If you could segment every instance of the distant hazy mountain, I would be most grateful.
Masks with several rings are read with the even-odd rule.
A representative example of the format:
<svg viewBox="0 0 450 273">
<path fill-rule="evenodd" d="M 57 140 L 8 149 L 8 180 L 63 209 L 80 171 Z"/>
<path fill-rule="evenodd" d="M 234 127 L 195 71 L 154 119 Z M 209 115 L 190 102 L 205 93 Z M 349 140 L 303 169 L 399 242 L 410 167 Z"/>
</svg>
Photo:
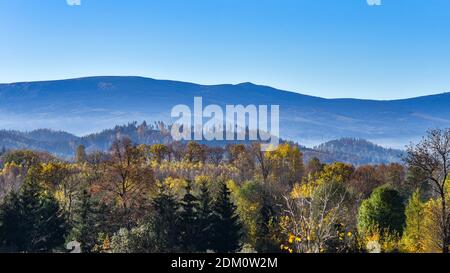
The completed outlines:
<svg viewBox="0 0 450 273">
<path fill-rule="evenodd" d="M 334 140 L 318 145 L 311 150 L 313 151 L 305 152 L 305 156 L 316 156 L 325 162 L 337 161 L 351 163 L 355 165 L 372 164 L 380 164 L 389 162 L 401 162 L 401 158 L 403 154 L 403 151 L 394 149 L 387 149 L 363 139 L 343 138 L 338 140 Z"/>
<path fill-rule="evenodd" d="M 450 93 L 401 100 L 383 101 L 348 99 L 325 99 L 279 90 L 269 87 L 246 83 L 235 85 L 221 85 L 207 86 L 181 82 L 160 80 L 137 77 L 92 77 L 77 79 L 54 81 L 4 84 L 0 84 L 0 128 L 27 131 L 42 128 L 65 131 L 80 136 L 113 127 L 117 124 L 125 124 L 130 121 L 159 120 L 170 123 L 170 112 L 173 106 L 179 104 L 193 105 L 193 96 L 202 96 L 205 104 L 244 104 L 279 104 L 281 113 L 281 137 L 310 146 L 342 137 L 363 138 L 384 146 L 401 147 L 413 140 L 417 140 L 429 128 L 450 127 Z M 33 140 L 39 140 L 39 132 L 34 132 Z M 64 135 L 57 135 L 57 140 L 70 136 Z"/>
<path fill-rule="evenodd" d="M 40 129 L 29 132 L 24 132 L 8 130 L 0 130 L 0 149 L 5 150 L 28 149 L 40 151 L 46 151 L 64 158 L 70 158 L 74 156 L 77 147 L 82 144 L 86 147 L 87 151 L 107 151 L 115 140 L 124 137 L 129 137 L 135 144 L 141 144 L 170 143 L 172 140 L 169 134 L 163 130 L 159 130 L 158 125 L 147 125 L 145 122 L 139 125 L 135 122 L 125 125 L 119 126 L 99 132 L 80 137 L 61 131 L 55 131 L 47 129 Z"/>
<path fill-rule="evenodd" d="M 19 149 L 29 149 L 50 152 L 60 157 L 67 159 L 73 158 L 78 145 L 82 144 L 87 148 L 88 152 L 98 150 L 107 151 L 115 139 L 123 137 L 129 137 L 135 144 L 141 144 L 170 143 L 172 140 L 166 129 L 160 124 L 150 125 L 133 122 L 123 126 L 117 126 L 112 129 L 108 129 L 101 132 L 80 137 L 61 131 L 54 131 L 46 129 L 41 129 L 29 132 L 12 131 L 4 130 L 0 130 L 0 151 Z M 313 148 L 300 147 L 306 161 L 313 157 L 317 157 L 323 162 L 329 163 L 336 161 L 350 163 L 355 165 L 388 163 L 395 162 L 399 162 L 402 151 L 384 148 L 362 139 L 353 139 L 345 138 L 343 139 L 330 141 Z M 229 142 L 216 142 L 212 144 L 224 146 Z"/>
</svg>

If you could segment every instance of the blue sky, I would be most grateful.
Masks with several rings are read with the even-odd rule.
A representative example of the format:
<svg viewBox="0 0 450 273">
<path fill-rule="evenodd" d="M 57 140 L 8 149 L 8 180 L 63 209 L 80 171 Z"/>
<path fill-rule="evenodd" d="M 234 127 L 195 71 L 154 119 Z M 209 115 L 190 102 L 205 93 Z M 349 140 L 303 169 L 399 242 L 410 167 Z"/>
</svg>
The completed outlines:
<svg viewBox="0 0 450 273">
<path fill-rule="evenodd" d="M 450 91 L 450 0 L 382 0 L 382 6 L 369 6 L 365 0 L 129 0 L 81 0 L 81 6 L 68 6 L 65 0 L 0 0 L 0 82 L 32 81 L 98 75 L 136 75 L 209 84 L 252 82 L 307 94 L 331 98 L 342 97 L 385 99 L 410 97 Z"/>
</svg>

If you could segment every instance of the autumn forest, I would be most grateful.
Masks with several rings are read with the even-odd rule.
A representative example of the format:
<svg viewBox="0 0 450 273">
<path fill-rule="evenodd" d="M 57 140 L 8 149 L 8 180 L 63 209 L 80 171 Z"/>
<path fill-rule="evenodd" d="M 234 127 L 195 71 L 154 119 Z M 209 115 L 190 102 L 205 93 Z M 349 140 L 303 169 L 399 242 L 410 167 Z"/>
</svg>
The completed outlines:
<svg viewBox="0 0 450 273">
<path fill-rule="evenodd" d="M 83 145 L 78 146 L 75 160 L 62 160 L 48 153 L 25 150 L 2 151 L 1 159 L 0 186 L 0 252 L 70 252 L 70 244 L 78 244 L 83 253 L 149 253 L 172 252 L 195 253 L 255 253 L 342 253 L 365 252 L 401 252 L 416 253 L 449 251 L 450 237 L 449 181 L 450 161 L 450 130 L 432 130 L 419 142 L 409 146 L 401 163 L 354 166 L 338 162 L 325 164 L 315 157 L 305 162 L 297 144 L 287 143 L 279 145 L 274 152 L 262 152 L 258 143 L 229 145 L 225 147 L 210 147 L 195 142 L 145 145 L 135 145 L 127 136 L 114 141 L 108 152 L 87 152 Z"/>
</svg>

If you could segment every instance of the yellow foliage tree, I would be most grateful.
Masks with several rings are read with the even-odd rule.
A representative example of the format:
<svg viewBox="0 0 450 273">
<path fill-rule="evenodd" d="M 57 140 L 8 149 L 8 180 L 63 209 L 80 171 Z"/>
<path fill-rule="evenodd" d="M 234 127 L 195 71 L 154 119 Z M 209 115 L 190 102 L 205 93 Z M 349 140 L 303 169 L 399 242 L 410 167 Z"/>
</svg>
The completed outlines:
<svg viewBox="0 0 450 273">
<path fill-rule="evenodd" d="M 426 251 L 426 237 L 427 231 L 424 220 L 426 215 L 426 204 L 421 199 L 421 195 L 419 190 L 416 190 L 413 194 L 409 200 L 408 204 L 405 211 L 406 219 L 406 227 L 404 231 L 401 244 L 401 248 L 403 252 L 416 253 L 421 253 Z"/>
<path fill-rule="evenodd" d="M 274 180 L 292 187 L 295 183 L 300 182 L 304 174 L 303 156 L 299 149 L 298 145 L 293 145 L 286 143 L 278 146 L 274 151 L 270 151 L 266 152 L 266 156 L 272 167 L 272 176 L 273 180 Z"/>
</svg>

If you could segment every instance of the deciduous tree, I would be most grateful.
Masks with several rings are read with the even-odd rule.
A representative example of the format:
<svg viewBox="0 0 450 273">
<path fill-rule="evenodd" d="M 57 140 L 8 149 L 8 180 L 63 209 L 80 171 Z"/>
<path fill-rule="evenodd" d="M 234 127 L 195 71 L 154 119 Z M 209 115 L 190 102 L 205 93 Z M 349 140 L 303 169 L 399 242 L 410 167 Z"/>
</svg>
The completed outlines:
<svg viewBox="0 0 450 273">
<path fill-rule="evenodd" d="M 450 250 L 449 248 L 450 242 L 450 216 L 447 202 L 448 190 L 449 189 L 448 184 L 450 169 L 450 129 L 441 130 L 439 129 L 428 131 L 426 138 L 425 136 L 418 144 L 409 146 L 407 150 L 407 154 L 404 161 L 411 167 L 418 168 L 425 177 L 427 182 L 431 183 L 435 192 L 440 201 L 440 209 L 441 213 L 439 223 L 441 225 L 442 235 L 441 239 L 442 243 L 442 252 L 447 254 Z"/>
</svg>

